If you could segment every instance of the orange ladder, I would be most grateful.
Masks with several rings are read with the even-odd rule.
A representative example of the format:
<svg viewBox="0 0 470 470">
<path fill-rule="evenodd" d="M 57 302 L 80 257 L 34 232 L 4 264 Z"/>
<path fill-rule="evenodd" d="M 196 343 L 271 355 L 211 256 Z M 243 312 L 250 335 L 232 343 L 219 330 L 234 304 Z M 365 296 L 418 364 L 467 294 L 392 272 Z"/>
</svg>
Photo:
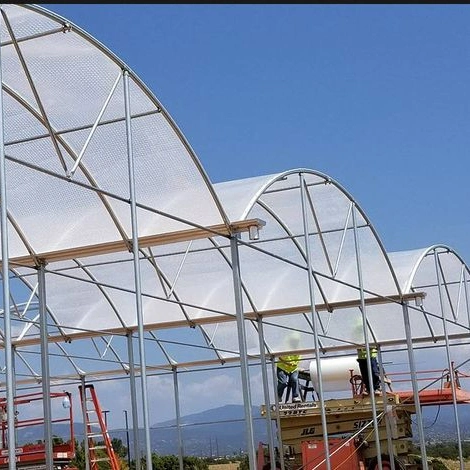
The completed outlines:
<svg viewBox="0 0 470 470">
<path fill-rule="evenodd" d="M 88 446 L 91 470 L 99 470 L 98 462 L 108 462 L 111 470 L 120 470 L 120 465 L 112 445 L 100 405 L 93 384 L 86 384 L 83 386 L 79 386 L 81 401 L 85 419 L 86 437 L 88 442 Z M 105 454 L 97 454 L 96 450 L 104 450 Z M 95 440 L 98 438 L 102 439 L 102 443 Z"/>
</svg>

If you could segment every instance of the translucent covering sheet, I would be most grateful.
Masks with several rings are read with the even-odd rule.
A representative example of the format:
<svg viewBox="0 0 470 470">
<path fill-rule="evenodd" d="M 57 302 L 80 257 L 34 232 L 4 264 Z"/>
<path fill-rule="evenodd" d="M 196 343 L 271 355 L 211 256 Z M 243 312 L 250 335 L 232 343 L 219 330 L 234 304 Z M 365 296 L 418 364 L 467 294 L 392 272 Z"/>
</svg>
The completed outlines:
<svg viewBox="0 0 470 470">
<path fill-rule="evenodd" d="M 413 340 L 425 342 L 468 336 L 468 267 L 449 247 L 439 247 L 388 254 L 364 211 L 344 188 L 328 176 L 306 168 L 212 185 L 190 147 L 165 110 L 128 67 L 82 30 L 39 8 L 19 5 L 3 5 L 7 20 L 2 20 L 2 61 L 9 244 L 12 273 L 12 334 L 20 373 L 35 375 L 40 368 L 40 344 L 37 264 L 44 254 L 84 248 L 83 254 L 49 260 L 45 272 L 48 330 L 57 376 L 74 376 L 86 373 L 115 374 L 127 371 L 128 335 L 137 335 L 139 314 L 136 299 L 136 266 L 132 251 L 131 187 L 135 187 L 137 236 L 150 238 L 140 247 L 138 270 L 148 367 L 186 367 L 240 360 L 240 352 L 233 270 L 240 270 L 242 309 L 246 319 L 246 349 L 251 358 L 259 358 L 261 341 L 269 355 L 289 350 L 284 340 L 289 329 L 300 332 L 299 352 L 311 353 L 317 345 L 323 353 L 351 350 L 364 343 L 363 313 L 367 320 L 368 340 L 386 346 L 406 343 L 403 300 L 408 301 Z M 176 234 L 191 228 L 208 228 L 217 224 L 227 227 L 256 218 L 265 224 L 258 232 L 238 234 L 236 247 L 239 259 L 233 258 L 235 239 L 216 233 L 183 241 Z M 167 244 L 159 244 L 151 238 L 163 234 L 175 235 Z M 126 240 L 116 251 L 101 250 L 101 245 Z M 27 255 L 34 261 L 29 265 L 18 263 L 18 257 Z M 126 109 L 126 91 L 131 109 Z M 313 341 L 317 332 L 319 345 Z"/>
<path fill-rule="evenodd" d="M 186 141 L 161 105 L 125 64 L 121 62 L 96 41 L 78 28 L 53 15 L 38 8 L 19 5 L 1 5 L 7 19 L 1 23 L 2 45 L 3 110 L 4 118 L 10 242 L 9 253 L 11 258 L 34 253 L 44 253 L 131 238 L 130 185 L 134 185 L 139 221 L 139 236 L 166 233 L 198 226 L 221 224 L 225 221 L 214 198 L 208 180 Z M 131 108 L 126 110 L 126 92 Z M 131 158 L 133 173 L 128 172 Z M 170 218 L 159 213 L 172 214 Z"/>
</svg>

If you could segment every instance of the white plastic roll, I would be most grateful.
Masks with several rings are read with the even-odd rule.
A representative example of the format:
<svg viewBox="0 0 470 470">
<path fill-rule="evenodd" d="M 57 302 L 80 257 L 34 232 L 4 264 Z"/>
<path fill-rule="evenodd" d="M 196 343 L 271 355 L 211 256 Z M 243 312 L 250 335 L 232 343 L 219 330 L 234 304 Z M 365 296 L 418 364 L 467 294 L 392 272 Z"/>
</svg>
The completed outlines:
<svg viewBox="0 0 470 470">
<path fill-rule="evenodd" d="M 350 357 L 334 357 L 321 359 L 321 370 L 322 388 L 324 392 L 339 391 L 344 391 L 351 390 L 351 386 L 350 379 L 352 375 L 360 375 L 359 365 L 355 357 L 348 356 Z M 310 377 L 315 390 L 319 391 L 316 360 L 310 361 Z"/>
</svg>

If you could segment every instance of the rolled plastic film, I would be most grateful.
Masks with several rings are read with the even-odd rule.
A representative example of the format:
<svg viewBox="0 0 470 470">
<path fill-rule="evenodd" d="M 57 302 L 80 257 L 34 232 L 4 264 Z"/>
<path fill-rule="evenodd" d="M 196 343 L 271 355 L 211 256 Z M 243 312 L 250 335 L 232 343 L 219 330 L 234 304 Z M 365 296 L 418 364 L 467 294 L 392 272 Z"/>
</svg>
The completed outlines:
<svg viewBox="0 0 470 470">
<path fill-rule="evenodd" d="M 352 375 L 360 375 L 359 365 L 355 357 L 350 356 L 346 357 L 334 357 L 321 359 L 321 368 L 322 388 L 324 392 L 337 391 L 346 391 L 351 389 L 350 379 Z M 316 360 L 310 361 L 310 377 L 315 390 L 319 390 L 318 383 Z"/>
</svg>

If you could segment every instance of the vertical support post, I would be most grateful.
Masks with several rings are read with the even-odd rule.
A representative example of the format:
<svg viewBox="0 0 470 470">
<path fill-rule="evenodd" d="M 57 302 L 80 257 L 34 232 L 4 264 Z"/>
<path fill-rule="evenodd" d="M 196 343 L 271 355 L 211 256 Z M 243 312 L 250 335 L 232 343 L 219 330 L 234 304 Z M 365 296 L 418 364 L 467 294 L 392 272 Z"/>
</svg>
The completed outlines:
<svg viewBox="0 0 470 470">
<path fill-rule="evenodd" d="M 465 298 L 465 302 L 467 317 L 468 323 L 469 329 L 470 327 L 470 298 L 468 286 L 468 280 L 467 269 L 465 265 L 463 275 L 464 288 Z"/>
<path fill-rule="evenodd" d="M 278 395 L 276 390 L 274 394 L 275 398 L 276 410 L 276 419 L 277 437 L 279 449 L 280 459 L 281 466 L 282 470 L 285 470 L 284 449 L 283 440 L 282 442 L 281 426 L 279 410 L 279 400 Z M 272 365 L 272 369 L 273 383 L 276 384 L 277 382 L 277 367 L 274 358 L 271 363 Z"/>
<path fill-rule="evenodd" d="M 437 251 L 438 250 L 434 249 L 434 258 L 440 306 L 442 316 L 444 337 L 445 337 L 445 345 L 448 367 L 451 380 L 450 384 L 452 393 L 453 403 L 453 408 L 456 426 L 457 440 L 459 455 L 460 469 L 464 470 L 464 463 L 461 440 L 461 436 L 459 422 L 459 418 L 457 406 L 456 393 L 455 376 L 453 368 L 453 363 L 451 359 L 447 326 L 447 322 L 446 318 L 443 297 L 444 299 L 443 288 L 443 281 Z"/>
<path fill-rule="evenodd" d="M 108 425 L 107 420 L 107 416 L 110 411 L 111 410 L 102 410 L 102 414 L 104 415 L 104 423 L 107 430 Z"/>
<path fill-rule="evenodd" d="M 357 227 L 356 212 L 357 209 L 355 204 L 353 204 L 352 216 L 353 222 L 353 228 L 356 260 L 360 297 L 360 308 L 362 316 L 362 322 L 365 348 L 366 348 L 368 371 L 368 376 L 369 384 L 373 384 L 372 376 L 372 372 L 370 352 L 370 345 L 368 335 L 367 320 L 362 272 L 361 253 L 360 254 L 359 236 Z M 372 410 L 377 458 L 377 464 L 379 468 L 382 468 L 382 464 L 380 440 L 378 425 L 375 394 L 371 391 L 370 396 L 372 404 Z"/>
<path fill-rule="evenodd" d="M 0 210 L 0 232 L 1 242 L 2 264 L 3 303 L 4 315 L 4 336 L 6 379 L 7 419 L 8 431 L 7 429 L 8 448 L 9 470 L 16 470 L 16 454 L 15 449 L 16 445 L 14 423 L 14 380 L 12 364 L 12 357 L 13 351 L 11 337 L 10 287 L 9 270 L 8 224 L 7 207 L 6 172 L 4 140 L 4 120 L 3 97 L 3 82 L 2 67 L 1 46 L 0 49 Z"/>
<path fill-rule="evenodd" d="M 81 378 L 81 388 L 82 392 L 80 397 L 81 401 L 82 412 L 84 431 L 84 439 L 85 461 L 85 470 L 90 470 L 91 466 L 90 459 L 90 451 L 88 439 L 88 417 L 87 413 L 86 392 L 85 388 L 86 382 L 85 378 L 83 375 Z"/>
<path fill-rule="evenodd" d="M 390 412 L 391 414 L 392 407 L 387 404 L 387 393 L 385 387 L 384 374 L 384 370 L 382 356 L 382 352 L 380 347 L 378 347 L 378 361 L 380 373 L 381 386 L 382 390 L 382 394 L 384 406 L 384 416 L 386 429 L 387 445 L 387 451 L 389 456 L 393 456 L 394 454 L 392 438 L 392 430 Z M 395 459 L 391 457 L 390 462 L 390 470 L 397 470 L 395 464 Z"/>
<path fill-rule="evenodd" d="M 258 334 L 260 349 L 260 354 L 263 389 L 264 399 L 266 406 L 266 415 L 267 433 L 271 466 L 271 470 L 276 470 L 275 465 L 275 444 L 271 418 L 270 395 L 268 385 L 269 385 L 266 362 L 266 356 L 264 342 L 264 335 L 263 322 L 261 317 L 258 317 L 257 321 L 258 327 Z"/>
<path fill-rule="evenodd" d="M 129 76 L 128 71 L 124 71 L 124 93 L 127 143 L 128 161 L 129 181 L 132 235 L 132 247 L 134 266 L 134 273 L 136 297 L 136 309 L 138 330 L 140 363 L 141 373 L 142 412 L 145 438 L 146 460 L 146 469 L 153 469 L 152 461 L 151 446 L 149 426 L 147 380 L 144 335 L 142 304 L 139 249 L 138 240 L 138 231 L 135 186 L 134 158 L 133 153 L 130 104 L 129 81 Z"/>
<path fill-rule="evenodd" d="M 45 266 L 42 262 L 38 267 L 38 288 L 39 308 L 40 330 L 41 354 L 42 391 L 43 397 L 44 425 L 46 468 L 53 468 L 52 424 L 51 423 L 52 418 L 50 392 L 50 374 L 49 365 L 48 342 L 47 309 L 45 279 Z"/>
<path fill-rule="evenodd" d="M 16 346 L 12 346 L 12 373 L 16 378 Z M 14 391 L 13 396 L 16 397 L 17 393 L 17 385 L 15 380 L 13 383 L 13 389 Z M 18 433 L 19 429 L 15 428 L 15 442 L 18 442 Z M 16 418 L 17 409 L 17 405 L 14 404 L 14 415 Z"/>
<path fill-rule="evenodd" d="M 174 385 L 175 404 L 176 418 L 177 431 L 178 439 L 178 454 L 179 466 L 180 470 L 184 470 L 183 456 L 184 452 L 183 445 L 181 427 L 181 416 L 180 412 L 179 391 L 178 376 L 176 367 L 173 367 L 172 369 Z"/>
<path fill-rule="evenodd" d="M 132 337 L 132 332 L 128 332 L 127 337 L 128 349 L 129 365 L 130 381 L 131 407 L 132 418 L 133 426 L 133 445 L 135 465 L 135 470 L 140 470 L 141 466 L 141 453 L 139 447 L 139 443 L 138 436 L 139 428 L 137 410 L 136 383 L 135 375 L 134 356 Z"/>
<path fill-rule="evenodd" d="M 322 428 L 323 440 L 325 452 L 325 456 L 326 470 L 331 470 L 331 465 L 328 438 L 326 413 L 325 411 L 322 376 L 321 371 L 321 363 L 319 343 L 318 332 L 318 324 L 315 305 L 314 283 L 313 272 L 313 268 L 311 264 L 311 260 L 309 234 L 309 229 L 307 215 L 306 192 L 307 190 L 304 177 L 300 173 L 300 188 L 301 202 L 304 236 L 305 256 L 308 273 L 308 279 L 310 302 L 314 340 L 315 360 L 317 369 L 318 395 L 320 403 Z"/>
<path fill-rule="evenodd" d="M 413 350 L 411 324 L 410 326 L 409 309 L 408 302 L 404 302 L 402 306 L 406 339 L 408 356 L 408 360 L 410 367 L 411 378 L 412 382 L 413 398 L 415 406 L 415 411 L 418 430 L 418 434 L 422 459 L 422 470 L 428 470 L 428 465 L 426 451 L 426 447 L 424 431 L 420 401 L 415 361 Z"/>
<path fill-rule="evenodd" d="M 239 346 L 240 354 L 241 377 L 244 407 L 246 429 L 247 449 L 249 460 L 249 466 L 251 470 L 256 469 L 256 452 L 254 442 L 254 438 L 251 395 L 247 355 L 245 327 L 242 294 L 242 285 L 240 271 L 240 265 L 238 249 L 238 240 L 239 234 L 231 236 L 230 240 L 232 264 L 232 269 L 234 288 L 234 293 Z"/>
<path fill-rule="evenodd" d="M 128 412 L 127 410 L 123 410 L 125 417 L 126 440 L 127 452 L 127 459 L 128 469 L 130 470 L 131 466 L 130 446 L 129 437 L 129 433 L 128 416 Z"/>
</svg>

